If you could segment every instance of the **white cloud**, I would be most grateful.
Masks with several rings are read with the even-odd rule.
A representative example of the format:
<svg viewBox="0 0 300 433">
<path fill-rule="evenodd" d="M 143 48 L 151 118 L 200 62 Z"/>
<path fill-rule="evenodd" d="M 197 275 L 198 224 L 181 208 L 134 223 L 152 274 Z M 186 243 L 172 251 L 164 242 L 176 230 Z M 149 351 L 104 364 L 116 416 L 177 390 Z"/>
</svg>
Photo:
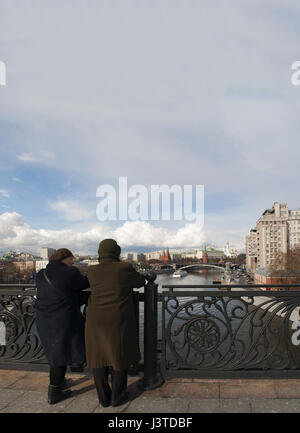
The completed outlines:
<svg viewBox="0 0 300 433">
<path fill-rule="evenodd" d="M 65 218 L 70 221 L 83 221 L 90 220 L 94 214 L 77 201 L 73 200 L 59 200 L 49 204 L 52 209 L 59 212 L 64 215 Z"/>
<path fill-rule="evenodd" d="M 22 183 L 22 180 L 16 177 L 14 177 L 11 179 L 15 182 Z"/>
<path fill-rule="evenodd" d="M 54 159 L 55 155 L 51 152 L 45 151 L 34 151 L 30 152 L 25 152 L 17 156 L 17 160 L 27 163 L 32 163 L 48 161 L 49 160 Z"/>
<path fill-rule="evenodd" d="M 0 193 L 3 197 L 8 198 L 9 196 L 9 195 L 8 191 L 4 189 L 0 189 Z"/>
<path fill-rule="evenodd" d="M 113 229 L 101 224 L 93 225 L 83 230 L 68 229 L 60 230 L 32 229 L 26 222 L 22 215 L 15 212 L 6 212 L 0 215 L 0 239 L 1 249 L 16 249 L 37 252 L 41 246 L 48 245 L 55 248 L 66 247 L 81 253 L 95 253 L 101 240 L 105 238 L 115 238 L 123 249 L 137 246 L 147 248 L 151 247 L 156 248 L 195 248 L 200 246 L 205 242 L 210 242 L 211 232 L 206 233 L 193 224 L 188 224 L 177 230 L 171 230 L 155 227 L 149 223 L 141 221 L 125 222 L 123 226 Z M 223 246 L 228 239 L 233 244 L 241 240 L 242 231 L 233 231 L 226 233 L 224 238 L 220 232 L 219 242 L 218 246 Z"/>
</svg>

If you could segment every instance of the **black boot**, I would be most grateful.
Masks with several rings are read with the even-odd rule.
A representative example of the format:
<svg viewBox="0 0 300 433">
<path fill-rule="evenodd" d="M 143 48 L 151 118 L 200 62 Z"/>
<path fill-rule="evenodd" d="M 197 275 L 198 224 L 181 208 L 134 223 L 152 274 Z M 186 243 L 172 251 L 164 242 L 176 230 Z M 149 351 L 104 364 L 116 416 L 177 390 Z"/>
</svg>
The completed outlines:
<svg viewBox="0 0 300 433">
<path fill-rule="evenodd" d="M 71 390 L 63 391 L 62 390 L 60 386 L 49 385 L 48 388 L 48 403 L 51 404 L 55 404 L 66 399 L 66 398 L 70 397 L 70 396 L 72 392 Z"/>
<path fill-rule="evenodd" d="M 73 382 L 72 379 L 68 378 L 69 379 L 64 378 L 63 382 L 59 385 L 57 386 L 59 386 L 61 390 L 65 390 L 71 387 Z"/>
<path fill-rule="evenodd" d="M 130 401 L 130 393 L 127 391 L 125 391 L 117 398 L 111 401 L 111 406 L 115 407 L 118 406 L 122 405 Z"/>
</svg>

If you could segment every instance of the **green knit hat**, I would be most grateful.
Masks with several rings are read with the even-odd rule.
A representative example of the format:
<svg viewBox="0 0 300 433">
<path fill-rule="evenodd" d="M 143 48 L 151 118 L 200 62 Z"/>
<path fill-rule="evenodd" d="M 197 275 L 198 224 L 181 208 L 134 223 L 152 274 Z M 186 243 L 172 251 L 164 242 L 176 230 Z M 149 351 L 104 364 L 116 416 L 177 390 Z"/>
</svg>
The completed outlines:
<svg viewBox="0 0 300 433">
<path fill-rule="evenodd" d="M 100 242 L 98 252 L 99 257 L 100 257 L 107 254 L 115 255 L 113 256 L 119 257 L 121 252 L 121 248 L 120 247 L 114 239 L 105 239 Z"/>
</svg>

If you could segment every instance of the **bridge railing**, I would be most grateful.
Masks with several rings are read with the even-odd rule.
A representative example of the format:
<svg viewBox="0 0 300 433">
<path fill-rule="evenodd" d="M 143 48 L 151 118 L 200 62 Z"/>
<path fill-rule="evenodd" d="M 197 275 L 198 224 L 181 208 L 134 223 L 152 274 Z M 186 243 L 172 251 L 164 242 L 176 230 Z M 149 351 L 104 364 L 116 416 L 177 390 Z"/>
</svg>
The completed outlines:
<svg viewBox="0 0 300 433">
<path fill-rule="evenodd" d="M 161 368 L 163 377 L 181 376 L 202 377 L 300 377 L 300 341 L 297 329 L 300 325 L 299 309 L 300 305 L 300 284 L 286 285 L 268 285 L 269 291 L 263 290 L 267 285 L 162 285 L 163 291 L 160 295 L 162 306 L 162 345 Z"/>
<path fill-rule="evenodd" d="M 144 363 L 138 367 L 144 371 L 144 384 L 146 388 L 153 389 L 162 383 L 164 377 L 173 376 L 212 377 L 231 377 L 244 376 L 251 377 L 256 374 L 266 377 L 273 375 L 281 377 L 300 377 L 300 348 L 296 325 L 299 320 L 300 294 L 300 285 L 269 285 L 270 291 L 261 290 L 267 285 L 163 285 L 161 294 L 155 281 L 156 273 L 148 273 L 144 293 L 135 292 L 136 318 L 144 316 L 144 325 L 142 333 Z M 33 285 L 1 285 L 0 290 L 0 322 L 4 323 L 6 329 L 5 344 L 0 343 L 0 368 L 15 368 L 48 371 L 49 367 L 36 329 L 34 303 L 37 291 Z M 158 333 L 161 329 L 162 339 L 158 342 Z"/>
</svg>

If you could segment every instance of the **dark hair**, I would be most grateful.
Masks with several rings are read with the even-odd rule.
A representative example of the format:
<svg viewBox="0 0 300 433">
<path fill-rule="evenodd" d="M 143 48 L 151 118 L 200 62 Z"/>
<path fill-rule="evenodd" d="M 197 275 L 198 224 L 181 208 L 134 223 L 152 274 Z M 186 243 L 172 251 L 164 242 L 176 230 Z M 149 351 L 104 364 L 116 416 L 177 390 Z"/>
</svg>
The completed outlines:
<svg viewBox="0 0 300 433">
<path fill-rule="evenodd" d="M 60 261 L 66 258 L 71 257 L 73 256 L 72 252 L 69 250 L 65 248 L 62 248 L 57 250 L 50 256 L 49 260 L 50 262 L 53 261 Z"/>
</svg>

